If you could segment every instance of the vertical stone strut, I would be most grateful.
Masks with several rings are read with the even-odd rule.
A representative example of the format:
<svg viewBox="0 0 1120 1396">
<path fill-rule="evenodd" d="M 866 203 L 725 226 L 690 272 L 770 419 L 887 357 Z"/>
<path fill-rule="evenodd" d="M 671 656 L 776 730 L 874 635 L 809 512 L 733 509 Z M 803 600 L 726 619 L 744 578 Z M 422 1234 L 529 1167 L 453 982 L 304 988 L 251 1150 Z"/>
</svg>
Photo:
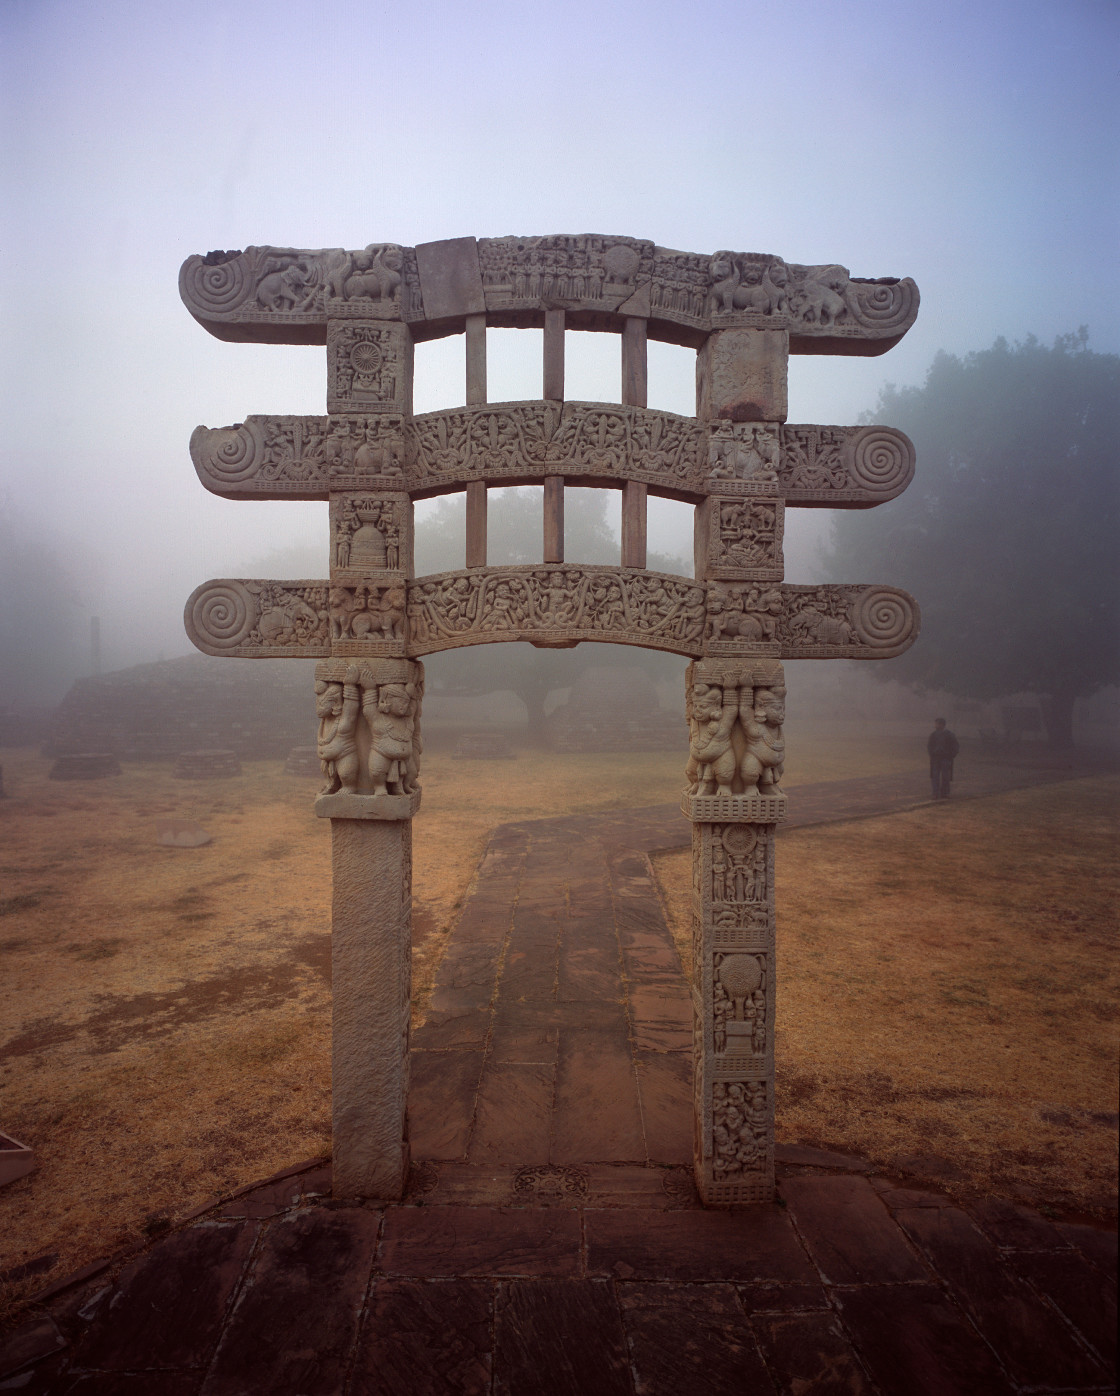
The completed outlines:
<svg viewBox="0 0 1120 1396">
<path fill-rule="evenodd" d="M 682 810 L 693 822 L 693 954 L 695 1173 L 701 1200 L 708 1205 L 732 1205 L 770 1200 L 774 1185 L 774 1067 L 775 977 L 774 834 L 787 805 L 781 789 L 785 687 L 775 620 L 783 574 L 782 507 L 773 483 L 760 472 L 742 493 L 713 494 L 696 509 L 696 577 L 722 579 L 756 595 L 756 621 L 745 633 L 712 626 L 705 640 L 706 654 L 717 646 L 722 656 L 701 659 L 688 666 L 686 703 L 690 748 Z M 697 415 L 727 433 L 731 451 L 761 431 L 775 439 L 787 414 L 787 333 L 739 327 L 712 333 L 699 353 L 697 363 Z"/>
<path fill-rule="evenodd" d="M 773 1191 L 774 1107 L 773 1026 L 775 1019 L 774 931 L 774 833 L 787 805 L 779 785 L 783 762 L 784 679 L 781 665 L 769 658 L 696 662 L 689 666 L 687 704 L 691 745 L 682 810 L 693 822 L 693 957 L 695 1165 L 698 1190 L 706 1205 L 730 1205 L 768 1200 Z"/>
<path fill-rule="evenodd" d="M 316 814 L 332 821 L 332 1088 L 333 1188 L 337 1196 L 390 1198 L 403 1196 L 409 1163 L 406 1110 L 408 1093 L 411 950 L 411 820 L 419 806 L 420 714 L 424 667 L 412 661 L 388 658 L 356 662 L 340 656 L 319 662 L 316 668 L 318 752 L 327 783 L 316 801 Z"/>
</svg>

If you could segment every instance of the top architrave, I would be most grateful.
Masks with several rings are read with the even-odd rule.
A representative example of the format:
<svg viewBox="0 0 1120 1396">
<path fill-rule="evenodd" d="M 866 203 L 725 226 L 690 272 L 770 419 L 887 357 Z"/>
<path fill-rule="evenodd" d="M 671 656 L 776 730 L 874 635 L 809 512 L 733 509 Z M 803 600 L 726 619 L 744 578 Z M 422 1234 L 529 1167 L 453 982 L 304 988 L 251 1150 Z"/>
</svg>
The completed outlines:
<svg viewBox="0 0 1120 1396">
<path fill-rule="evenodd" d="M 697 348 L 713 330 L 729 328 L 789 329 L 791 353 L 875 356 L 894 346 L 914 322 L 920 300 L 911 278 L 859 279 L 837 264 L 804 266 L 762 253 L 693 254 L 660 247 L 641 239 L 588 234 L 533 237 L 458 238 L 411 247 L 374 243 L 359 251 L 256 247 L 187 258 L 179 274 L 180 295 L 193 316 L 217 338 L 237 342 L 325 344 L 328 319 L 388 320 L 406 323 L 416 341 L 462 332 L 468 315 L 485 314 L 489 325 L 509 327 L 541 327 L 546 310 L 564 309 L 571 328 L 618 330 L 627 317 L 645 318 L 650 338 Z"/>
</svg>

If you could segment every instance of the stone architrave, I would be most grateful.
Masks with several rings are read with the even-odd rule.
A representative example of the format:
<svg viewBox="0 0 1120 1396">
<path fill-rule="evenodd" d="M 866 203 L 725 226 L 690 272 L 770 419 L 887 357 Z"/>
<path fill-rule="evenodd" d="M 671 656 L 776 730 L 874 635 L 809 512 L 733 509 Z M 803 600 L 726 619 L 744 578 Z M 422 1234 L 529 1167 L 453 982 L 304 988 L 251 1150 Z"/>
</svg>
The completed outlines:
<svg viewBox="0 0 1120 1396">
<path fill-rule="evenodd" d="M 787 424 L 788 355 L 806 353 L 880 355 L 900 340 L 918 313 L 918 288 L 907 278 L 856 279 L 839 264 L 799 265 L 765 253 L 691 254 L 630 237 L 591 234 L 444 240 L 412 247 L 378 242 L 356 250 L 258 246 L 186 259 L 179 288 L 190 314 L 221 340 L 325 345 L 327 366 L 326 416 L 260 416 L 191 435 L 190 454 L 203 487 L 228 499 L 316 499 L 330 501 L 329 578 L 302 580 L 217 579 L 200 585 L 186 603 L 186 630 L 206 654 L 314 658 L 322 786 L 315 812 L 333 822 L 333 1185 L 339 1196 L 401 1197 L 409 1165 L 407 1116 L 412 816 L 418 807 L 424 655 L 465 645 L 514 641 L 561 648 L 595 639 L 688 655 L 689 760 L 682 809 L 693 824 L 696 1179 L 704 1203 L 719 1206 L 766 1200 L 773 1194 L 774 832 L 785 811 L 782 777 L 785 658 L 889 658 L 914 643 L 920 623 L 914 599 L 889 585 L 785 585 L 782 548 L 786 507 L 870 508 L 901 493 L 914 473 L 913 445 L 893 428 Z M 563 493 L 568 482 L 623 490 L 622 567 L 564 564 Z M 487 567 L 486 500 L 490 485 L 541 484 L 546 502 L 540 565 Z M 490 405 L 486 401 L 486 325 L 544 328 L 543 399 Z M 462 570 L 413 576 L 413 500 L 466 489 L 468 523 Z M 569 402 L 564 395 L 564 332 L 613 330 L 621 338 L 622 403 Z M 412 413 L 413 343 L 454 333 L 466 336 L 466 403 L 417 416 Z M 646 569 L 646 502 L 650 492 L 696 505 L 694 578 Z M 697 349 L 697 415 L 664 413 L 645 406 L 648 337 Z"/>
</svg>

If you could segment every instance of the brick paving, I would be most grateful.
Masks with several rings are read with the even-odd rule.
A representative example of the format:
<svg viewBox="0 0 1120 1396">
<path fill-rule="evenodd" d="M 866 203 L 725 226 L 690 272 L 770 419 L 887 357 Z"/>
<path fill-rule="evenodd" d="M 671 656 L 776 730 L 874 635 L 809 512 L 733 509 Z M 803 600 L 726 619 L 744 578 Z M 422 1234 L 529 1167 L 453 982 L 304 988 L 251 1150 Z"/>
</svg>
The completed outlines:
<svg viewBox="0 0 1120 1396">
<path fill-rule="evenodd" d="M 690 1396 L 695 1393 L 897 1396 L 1115 1390 L 1116 1231 L 1062 1223 L 997 1198 L 963 1206 L 910 1180 L 879 1175 L 867 1161 L 794 1145 L 779 1148 L 779 1200 L 775 1205 L 705 1212 L 692 1189 L 689 995 L 649 870 L 648 850 L 688 845 L 689 824 L 667 806 L 504 826 L 494 833 L 440 971 L 426 1023 L 415 1035 L 409 1117 L 414 1164 L 406 1200 L 386 1206 L 331 1198 L 329 1165 L 315 1160 L 214 1204 L 135 1253 L 86 1270 L 43 1295 L 22 1327 L 0 1339 L 0 1391 L 118 1396 L 419 1396 L 486 1392 L 499 1396 Z M 920 780 L 877 777 L 798 790 L 790 825 L 864 816 L 922 804 Z M 1032 783 L 1023 773 L 990 768 L 970 794 Z"/>
</svg>

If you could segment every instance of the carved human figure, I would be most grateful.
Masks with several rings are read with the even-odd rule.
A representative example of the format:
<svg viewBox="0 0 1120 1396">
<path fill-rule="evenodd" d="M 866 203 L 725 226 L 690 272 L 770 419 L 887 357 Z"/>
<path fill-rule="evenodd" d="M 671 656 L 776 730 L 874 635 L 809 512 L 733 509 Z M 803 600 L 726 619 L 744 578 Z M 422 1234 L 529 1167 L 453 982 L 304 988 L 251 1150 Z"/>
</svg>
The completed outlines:
<svg viewBox="0 0 1120 1396">
<path fill-rule="evenodd" d="M 331 794 L 341 790 L 348 793 L 356 793 L 359 787 L 361 765 L 356 736 L 360 708 L 359 671 L 356 666 L 349 666 L 343 683 L 318 680 L 315 685 L 317 715 L 318 719 L 317 752 L 326 782 L 320 793 Z"/>
<path fill-rule="evenodd" d="M 736 759 L 730 735 L 738 712 L 734 689 L 699 683 L 692 686 L 691 699 L 689 759 L 685 770 L 690 793 L 704 795 L 711 794 L 732 795 L 732 783 L 736 773 Z"/>
<path fill-rule="evenodd" d="M 368 768 L 374 795 L 406 794 L 415 789 L 417 754 L 414 749 L 415 719 L 412 712 L 415 690 L 412 685 L 391 683 L 365 689 L 361 700 L 371 734 Z"/>
<path fill-rule="evenodd" d="M 784 690 L 761 688 L 752 691 L 749 687 L 743 689 L 739 707 L 739 716 L 747 745 L 738 764 L 744 787 L 743 795 L 782 794 L 780 784 L 784 760 L 784 742 L 781 725 L 784 720 Z"/>
</svg>

